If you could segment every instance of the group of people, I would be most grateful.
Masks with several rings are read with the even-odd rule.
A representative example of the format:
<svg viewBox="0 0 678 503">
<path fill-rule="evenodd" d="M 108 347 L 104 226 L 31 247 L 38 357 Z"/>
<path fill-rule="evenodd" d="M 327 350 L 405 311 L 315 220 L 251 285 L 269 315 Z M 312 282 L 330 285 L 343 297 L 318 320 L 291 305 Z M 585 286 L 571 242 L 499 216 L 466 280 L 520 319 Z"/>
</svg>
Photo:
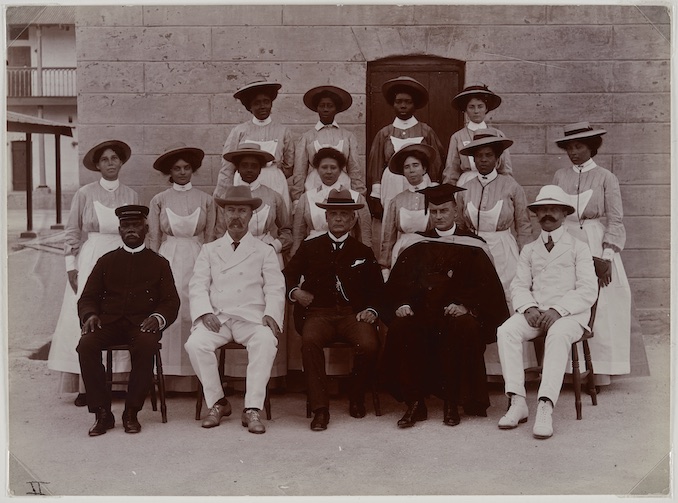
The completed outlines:
<svg viewBox="0 0 678 503">
<path fill-rule="evenodd" d="M 318 86 L 305 93 L 303 103 L 318 114 L 318 124 L 295 141 L 290 129 L 270 118 L 281 84 L 266 82 L 249 83 L 234 94 L 254 117 L 233 129 L 225 142 L 217 184 L 212 196 L 192 186 L 191 177 L 203 162 L 203 150 L 177 144 L 158 157 L 152 167 L 170 178 L 171 187 L 153 197 L 148 207 L 139 206 L 138 194 L 117 179 L 132 150 L 124 142 L 110 139 L 91 148 L 84 157 L 84 167 L 101 173 L 101 179 L 76 191 L 67 223 L 65 254 L 68 283 L 49 355 L 49 368 L 61 372 L 61 392 L 77 392 L 76 405 L 87 406 L 97 419 L 89 435 L 98 436 L 115 425 L 100 352 L 107 344 L 130 342 L 130 355 L 117 351 L 113 372 L 131 372 L 123 422 L 126 432 L 140 431 L 137 414 L 152 383 L 152 355 L 161 341 L 163 366 L 174 390 L 193 390 L 199 378 L 209 410 L 201 425 L 212 428 L 233 411 L 223 392 L 215 351 L 232 340 L 246 346 L 246 391 L 241 423 L 254 433 L 266 432 L 260 415 L 269 377 L 284 374 L 290 353 L 298 342 L 313 416 L 311 430 L 326 430 L 330 419 L 324 348 L 338 339 L 351 343 L 355 353 L 349 397 L 349 414 L 358 418 L 365 416 L 364 393 L 374 376 L 383 339 L 383 378 L 393 395 L 408 406 L 397 426 L 409 427 L 427 418 L 425 398 L 432 393 L 444 399 L 444 424 L 459 425 L 459 406 L 467 415 L 484 416 L 489 405 L 487 373 L 503 375 L 511 405 L 498 427 L 511 429 L 527 419 L 523 370 L 530 362 L 530 340 L 547 331 L 544 367 L 534 432 L 539 439 L 552 435 L 551 417 L 566 371 L 570 344 L 586 330 L 591 306 L 597 301 L 596 327 L 591 350 L 599 384 L 609 384 L 609 375 L 629 373 L 630 291 L 619 254 L 625 241 L 619 185 L 615 175 L 593 162 L 605 132 L 584 122 L 566 126 L 556 144 L 566 151 L 573 165 L 561 168 L 531 205 L 514 177 L 509 149 L 514 142 L 484 122 L 486 114 L 500 105 L 502 99 L 483 85 L 470 85 L 452 99 L 453 106 L 467 115 L 467 125 L 451 137 L 447 154 L 434 130 L 413 115 L 429 101 L 427 89 L 412 77 L 399 77 L 383 83 L 383 97 L 394 108 L 395 120 L 376 134 L 364 167 L 360 163 L 355 135 L 337 124 L 336 115 L 352 106 L 351 94 L 336 86 Z M 533 242 L 530 210 L 535 214 L 543 232 Z"/>
</svg>

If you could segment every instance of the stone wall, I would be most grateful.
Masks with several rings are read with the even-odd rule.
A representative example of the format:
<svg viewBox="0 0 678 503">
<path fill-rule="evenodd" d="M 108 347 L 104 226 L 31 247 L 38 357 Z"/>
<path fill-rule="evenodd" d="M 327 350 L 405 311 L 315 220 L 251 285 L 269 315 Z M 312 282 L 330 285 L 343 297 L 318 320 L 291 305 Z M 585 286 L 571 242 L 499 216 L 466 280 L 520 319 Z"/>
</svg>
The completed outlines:
<svg viewBox="0 0 678 503">
<path fill-rule="evenodd" d="M 251 117 L 231 95 L 238 87 L 259 78 L 282 82 L 283 88 L 274 105 L 274 115 L 299 133 L 311 127 L 318 118 L 303 106 L 301 96 L 312 86 L 332 82 L 354 95 L 354 106 L 338 118 L 356 133 L 364 151 L 367 62 L 398 55 L 432 55 L 466 61 L 466 82 L 483 81 L 504 98 L 503 105 L 488 118 L 511 138 L 516 178 L 525 188 L 529 200 L 569 160 L 551 141 L 562 133 L 562 124 L 585 120 L 609 130 L 596 161 L 616 174 L 621 183 L 628 239 L 623 255 L 635 299 L 646 329 L 668 333 L 670 217 L 670 23 L 667 9 L 661 7 L 611 6 L 289 6 L 146 6 L 77 8 L 78 100 L 80 156 L 98 139 L 118 138 L 130 143 L 134 155 L 122 172 L 122 180 L 140 192 L 145 203 L 168 182 L 150 168 L 154 159 L 167 145 L 180 141 L 203 148 L 208 153 L 204 166 L 194 177 L 194 183 L 210 193 L 219 172 L 221 147 L 231 127 Z M 93 174 L 81 168 L 81 184 L 94 180 Z"/>
</svg>

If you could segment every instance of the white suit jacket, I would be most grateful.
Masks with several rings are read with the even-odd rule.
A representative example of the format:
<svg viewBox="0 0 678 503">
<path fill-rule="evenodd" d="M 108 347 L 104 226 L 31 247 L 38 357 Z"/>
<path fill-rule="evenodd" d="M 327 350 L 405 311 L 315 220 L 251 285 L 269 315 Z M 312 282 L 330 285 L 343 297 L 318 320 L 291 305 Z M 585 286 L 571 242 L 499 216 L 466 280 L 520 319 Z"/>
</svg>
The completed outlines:
<svg viewBox="0 0 678 503">
<path fill-rule="evenodd" d="M 189 296 L 191 319 L 195 322 L 202 314 L 211 313 L 217 315 L 222 323 L 229 319 L 238 319 L 260 324 L 265 314 L 270 316 L 282 327 L 285 299 L 285 282 L 275 250 L 270 246 L 255 238 L 249 232 L 241 239 L 239 247 L 234 251 L 231 244 L 225 236 L 203 246 L 196 260 L 192 277 L 189 283 Z"/>
<path fill-rule="evenodd" d="M 565 231 L 549 253 L 540 238 L 524 246 L 521 252 L 515 276 L 511 284 L 512 303 L 522 313 L 527 307 L 536 306 L 542 311 L 555 306 L 563 309 L 584 328 L 588 328 L 590 309 L 596 300 L 598 293 L 598 283 L 594 268 L 592 256 L 587 244 L 575 238 Z"/>
</svg>

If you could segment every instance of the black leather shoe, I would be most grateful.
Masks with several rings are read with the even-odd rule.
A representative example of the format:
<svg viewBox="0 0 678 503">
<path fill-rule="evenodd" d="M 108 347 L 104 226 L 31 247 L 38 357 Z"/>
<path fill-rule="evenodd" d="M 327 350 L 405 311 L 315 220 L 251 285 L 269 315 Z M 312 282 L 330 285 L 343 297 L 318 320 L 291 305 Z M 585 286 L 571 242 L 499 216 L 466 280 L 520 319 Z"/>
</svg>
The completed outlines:
<svg viewBox="0 0 678 503">
<path fill-rule="evenodd" d="M 364 402 L 350 401 L 349 406 L 349 413 L 351 417 L 358 418 L 362 418 L 366 416 L 366 411 Z"/>
<path fill-rule="evenodd" d="M 427 419 L 427 410 L 425 402 L 422 400 L 420 401 L 416 401 L 409 404 L 407 410 L 401 419 L 397 423 L 398 428 L 408 428 L 413 426 L 418 421 L 422 421 Z"/>
<path fill-rule="evenodd" d="M 444 415 L 443 424 L 450 426 L 457 426 L 460 422 L 460 417 L 458 413 L 458 409 L 456 403 L 449 401 L 444 401 Z"/>
<path fill-rule="evenodd" d="M 137 411 L 133 410 L 125 410 L 122 416 L 122 420 L 125 433 L 137 433 L 141 431 L 141 426 L 137 418 Z"/>
<path fill-rule="evenodd" d="M 86 394 L 82 393 L 79 393 L 75 399 L 73 404 L 77 407 L 82 407 L 87 405 L 87 403 Z"/>
<path fill-rule="evenodd" d="M 89 436 L 97 436 L 105 434 L 108 430 L 114 428 L 115 422 L 114 416 L 111 411 L 103 408 L 100 408 L 95 412 L 96 416 L 96 420 L 94 424 L 89 431 Z"/>
<path fill-rule="evenodd" d="M 311 430 L 316 431 L 321 431 L 326 430 L 329 422 L 330 418 L 329 410 L 326 408 L 322 408 L 315 411 L 314 417 L 310 425 Z"/>
</svg>

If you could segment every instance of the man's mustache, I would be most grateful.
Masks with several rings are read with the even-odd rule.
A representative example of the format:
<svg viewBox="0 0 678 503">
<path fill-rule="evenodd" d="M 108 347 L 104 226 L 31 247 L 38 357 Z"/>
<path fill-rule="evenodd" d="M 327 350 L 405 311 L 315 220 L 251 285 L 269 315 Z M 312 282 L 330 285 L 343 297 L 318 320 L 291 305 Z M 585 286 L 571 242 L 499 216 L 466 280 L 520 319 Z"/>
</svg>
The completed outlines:
<svg viewBox="0 0 678 503">
<path fill-rule="evenodd" d="M 228 225 L 229 227 L 235 225 L 244 226 L 244 222 L 242 220 L 238 219 L 234 219 L 230 221 Z"/>
<path fill-rule="evenodd" d="M 546 215 L 539 220 L 540 223 L 549 222 L 556 222 L 557 220 L 557 219 L 549 215 Z"/>
</svg>

